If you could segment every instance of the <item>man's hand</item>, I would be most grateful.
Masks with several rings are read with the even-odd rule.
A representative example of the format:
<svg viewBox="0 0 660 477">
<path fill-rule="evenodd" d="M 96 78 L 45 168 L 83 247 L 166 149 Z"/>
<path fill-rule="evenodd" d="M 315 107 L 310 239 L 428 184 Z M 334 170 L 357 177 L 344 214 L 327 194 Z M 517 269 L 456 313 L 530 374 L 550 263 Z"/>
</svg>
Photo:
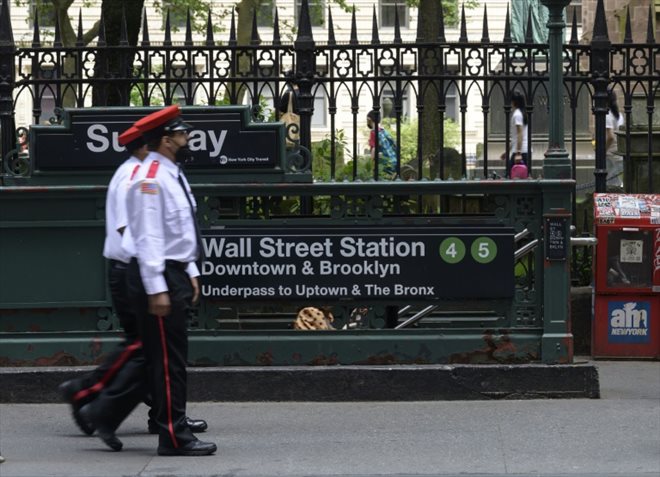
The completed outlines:
<svg viewBox="0 0 660 477">
<path fill-rule="evenodd" d="M 148 305 L 149 313 L 153 315 L 160 316 L 166 316 L 170 314 L 171 310 L 171 304 L 169 294 L 168 292 L 164 292 L 153 295 L 148 295 Z"/>
<path fill-rule="evenodd" d="M 197 278 L 198 277 L 190 277 L 191 284 L 193 289 L 193 292 L 192 303 L 196 305 L 199 300 L 200 294 L 199 282 Z"/>
</svg>

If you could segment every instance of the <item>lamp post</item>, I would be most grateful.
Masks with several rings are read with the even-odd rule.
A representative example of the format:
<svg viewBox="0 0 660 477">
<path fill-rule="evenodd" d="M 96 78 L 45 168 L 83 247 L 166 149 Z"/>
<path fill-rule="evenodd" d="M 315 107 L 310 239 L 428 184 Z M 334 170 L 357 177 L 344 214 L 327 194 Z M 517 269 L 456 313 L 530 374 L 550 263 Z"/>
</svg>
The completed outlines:
<svg viewBox="0 0 660 477">
<path fill-rule="evenodd" d="M 549 11 L 548 29 L 549 55 L 549 99 L 550 111 L 549 134 L 549 145 L 543 165 L 544 187 L 543 216 L 544 235 L 543 240 L 544 247 L 543 298 L 543 334 L 541 342 L 541 360 L 546 363 L 571 363 L 573 359 L 573 339 L 570 312 L 570 231 L 572 202 L 571 198 L 574 191 L 571 163 L 564 144 L 563 57 L 562 50 L 565 24 L 563 16 L 564 9 L 571 0 L 541 0 Z"/>
<path fill-rule="evenodd" d="M 569 4 L 571 0 L 542 0 L 542 2 L 549 10 L 548 30 L 549 56 L 549 103 L 550 107 L 549 136 L 549 146 L 545 156 L 543 171 L 544 179 L 570 179 L 572 171 L 569 157 L 564 145 L 563 68 L 563 56 L 562 51 L 565 22 L 563 16 L 565 7 Z"/>
</svg>

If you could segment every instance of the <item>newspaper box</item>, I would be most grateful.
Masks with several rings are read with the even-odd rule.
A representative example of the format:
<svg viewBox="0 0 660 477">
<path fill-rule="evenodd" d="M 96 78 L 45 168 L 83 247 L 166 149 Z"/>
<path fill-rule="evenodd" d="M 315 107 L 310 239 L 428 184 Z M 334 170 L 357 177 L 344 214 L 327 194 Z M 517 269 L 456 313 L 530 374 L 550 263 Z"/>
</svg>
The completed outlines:
<svg viewBox="0 0 660 477">
<path fill-rule="evenodd" d="M 592 356 L 600 357 L 660 358 L 660 194 L 594 194 L 595 233 L 598 243 L 595 262 L 594 315 L 592 325 Z"/>
</svg>

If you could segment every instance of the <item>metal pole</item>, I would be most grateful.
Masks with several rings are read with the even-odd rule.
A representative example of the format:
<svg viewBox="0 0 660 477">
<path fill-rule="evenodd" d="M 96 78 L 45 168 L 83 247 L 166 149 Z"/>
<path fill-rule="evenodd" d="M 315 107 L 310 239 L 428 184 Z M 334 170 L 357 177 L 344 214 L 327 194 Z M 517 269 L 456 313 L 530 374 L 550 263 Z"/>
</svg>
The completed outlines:
<svg viewBox="0 0 660 477">
<path fill-rule="evenodd" d="M 2 4 L 0 7 L 0 135 L 0 162 L 4 159 L 10 150 L 14 149 L 16 145 L 13 100 L 13 91 L 15 83 L 15 45 L 13 37 L 9 7 L 9 0 L 2 0 Z"/>
<path fill-rule="evenodd" d="M 593 110 L 595 121 L 595 188 L 596 192 L 606 192 L 606 165 L 606 117 L 609 107 L 608 93 L 610 62 L 610 51 L 611 43 L 609 39 L 603 0 L 598 0 L 591 44 L 591 81 L 594 87 L 593 102 Z"/>
<path fill-rule="evenodd" d="M 549 146 L 545 156 L 543 171 L 544 178 L 551 179 L 570 179 L 572 171 L 568 153 L 565 148 L 564 140 L 563 73 L 563 43 L 565 22 L 563 16 L 564 8 L 569 4 L 571 0 L 542 0 L 543 4 L 549 9 L 549 19 L 547 24 L 549 31 L 548 41 L 549 45 L 549 102 L 550 106 L 549 141 Z"/>
<path fill-rule="evenodd" d="M 571 221 L 573 180 L 565 184 L 544 187 L 543 208 L 544 219 L 543 308 L 543 331 L 541 353 L 541 360 L 546 363 L 571 363 L 573 359 L 573 336 L 571 332 L 570 313 L 570 235 L 569 228 Z M 565 22 L 563 17 L 564 9 L 571 0 L 541 0 L 549 10 L 549 19 L 547 24 L 549 31 L 549 94 L 550 108 L 549 147 L 545 155 L 543 173 L 544 179 L 572 179 L 572 169 L 568 154 L 564 146 L 563 83 L 563 42 Z"/>
</svg>

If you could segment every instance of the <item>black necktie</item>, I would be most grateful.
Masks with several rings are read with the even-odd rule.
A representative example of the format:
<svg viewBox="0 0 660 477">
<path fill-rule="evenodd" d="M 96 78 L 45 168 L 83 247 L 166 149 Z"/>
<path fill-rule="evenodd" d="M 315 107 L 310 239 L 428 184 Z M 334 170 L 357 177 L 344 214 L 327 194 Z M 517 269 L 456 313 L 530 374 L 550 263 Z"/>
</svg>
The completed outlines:
<svg viewBox="0 0 660 477">
<path fill-rule="evenodd" d="M 203 246 L 201 236 L 198 225 L 195 210 L 190 196 L 187 189 L 185 182 L 183 178 L 183 173 L 180 163 L 179 165 L 178 182 L 182 188 L 189 205 L 194 226 L 195 230 L 196 237 L 198 249 L 198 261 L 200 261 L 204 254 Z"/>
</svg>

